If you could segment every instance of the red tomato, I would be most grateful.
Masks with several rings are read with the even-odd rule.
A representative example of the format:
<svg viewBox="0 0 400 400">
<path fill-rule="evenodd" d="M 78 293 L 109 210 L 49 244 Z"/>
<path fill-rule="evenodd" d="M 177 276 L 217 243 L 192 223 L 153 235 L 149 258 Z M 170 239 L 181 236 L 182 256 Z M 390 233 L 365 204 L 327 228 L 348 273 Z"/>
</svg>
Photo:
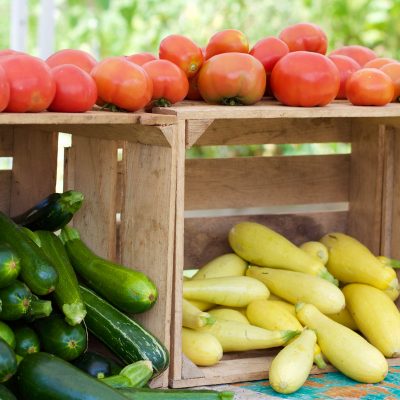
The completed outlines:
<svg viewBox="0 0 400 400">
<path fill-rule="evenodd" d="M 205 58 L 206 60 L 210 58 L 215 55 L 230 52 L 249 53 L 249 43 L 247 38 L 244 33 L 238 30 L 232 29 L 228 29 L 218 32 L 211 37 L 207 45 L 206 49 Z"/>
<path fill-rule="evenodd" d="M 394 94 L 391 102 L 395 102 L 399 101 L 400 93 L 400 63 L 396 62 L 394 63 L 386 64 L 380 68 L 381 71 L 388 75 L 391 79 L 393 83 L 394 87 Z"/>
<path fill-rule="evenodd" d="M 196 74 L 195 76 L 189 79 L 189 88 L 188 93 L 186 97 L 186 99 L 191 100 L 202 100 L 201 94 L 200 94 L 198 86 L 198 80 L 199 74 Z"/>
<path fill-rule="evenodd" d="M 167 60 L 153 60 L 143 65 L 143 68 L 147 73 L 153 82 L 153 93 L 152 98 L 155 102 L 155 106 L 170 106 L 170 105 L 183 100 L 187 95 L 189 87 L 188 79 L 182 69 L 181 69 L 173 63 Z"/>
<path fill-rule="evenodd" d="M 10 96 L 10 87 L 7 78 L 6 74 L 3 68 L 0 65 L 0 112 L 2 112 L 7 106 L 9 102 Z"/>
<path fill-rule="evenodd" d="M 0 50 L 0 57 L 4 56 L 13 55 L 22 54 L 26 54 L 26 53 L 10 49 L 2 49 L 4 50 Z"/>
<path fill-rule="evenodd" d="M 317 53 L 302 51 L 296 51 L 288 54 L 279 60 L 272 71 L 271 78 L 271 88 L 273 93 L 278 100 L 285 105 L 309 107 L 326 105 L 334 99 L 338 92 L 340 84 L 340 79 L 339 72 L 334 63 L 327 57 Z"/>
<path fill-rule="evenodd" d="M 13 112 L 39 112 L 47 109 L 55 96 L 56 86 L 51 74 L 51 70 L 45 62 L 38 58 L 28 55 L 11 55 L 13 56 L 0 57 L 0 65 L 4 68 L 10 87 L 10 99 L 6 111 Z"/>
<path fill-rule="evenodd" d="M 195 75 L 201 67 L 203 63 L 203 54 L 201 48 L 194 43 L 191 39 L 181 35 L 169 35 L 161 41 L 159 49 L 159 59 L 166 59 L 172 62 L 182 69 L 189 78 Z"/>
<path fill-rule="evenodd" d="M 228 105 L 238 105 L 242 104 L 247 105 L 253 104 L 260 100 L 265 92 L 266 82 L 266 75 L 262 64 L 255 58 L 249 54 L 232 52 L 234 53 L 227 53 L 219 54 L 206 61 L 200 71 L 198 81 L 198 85 L 200 93 L 203 99 L 210 103 L 218 103 Z"/>
<path fill-rule="evenodd" d="M 347 80 L 353 73 L 361 68 L 359 64 L 353 59 L 349 57 L 341 55 L 332 55 L 328 57 L 330 58 L 339 70 L 340 78 L 340 86 L 337 96 L 336 94 L 336 99 L 347 99 L 346 92 L 346 84 Z"/>
<path fill-rule="evenodd" d="M 362 68 L 368 61 L 377 58 L 376 53 L 372 50 L 366 47 L 358 45 L 353 45 L 349 46 L 345 46 L 335 50 L 330 53 L 330 55 L 344 55 L 354 59 Z"/>
<path fill-rule="evenodd" d="M 365 68 L 354 72 L 348 80 L 346 86 L 346 90 L 347 96 L 350 102 L 355 105 L 365 105 L 382 106 L 392 101 L 394 94 L 394 86 L 391 78 L 379 69 L 371 68 Z"/>
<path fill-rule="evenodd" d="M 56 84 L 56 93 L 54 98 L 48 109 L 49 111 L 68 112 L 83 112 L 91 110 L 97 99 L 97 89 L 96 84 L 91 76 L 86 72 L 77 66 L 70 64 L 61 65 L 52 69 L 52 75 Z"/>
<path fill-rule="evenodd" d="M 310 23 L 297 23 L 286 28 L 280 33 L 279 38 L 287 44 L 291 52 L 298 51 L 304 51 L 315 52 L 325 54 L 327 49 L 327 37 L 323 30 L 318 25 Z"/>
<path fill-rule="evenodd" d="M 124 110 L 131 111 L 135 111 L 144 107 L 151 101 L 153 90 L 153 85 L 151 79 L 142 67 L 130 62 L 123 57 L 109 57 L 98 63 L 93 69 L 91 74 L 97 84 L 98 95 L 104 102 L 118 107 Z"/>
<path fill-rule="evenodd" d="M 367 62 L 364 66 L 364 68 L 376 68 L 380 69 L 383 66 L 390 63 L 394 63 L 398 61 L 395 60 L 390 58 L 376 58 Z"/>
<path fill-rule="evenodd" d="M 46 59 L 46 63 L 52 68 L 60 65 L 71 64 L 75 65 L 79 67 L 88 73 L 92 72 L 91 71 L 97 63 L 96 59 L 86 52 L 81 50 L 71 49 L 64 49 L 55 53 Z"/>
<path fill-rule="evenodd" d="M 136 64 L 141 66 L 146 63 L 157 59 L 154 55 L 148 52 L 140 52 L 142 53 L 138 53 L 128 56 L 125 57 L 128 61 L 133 62 Z"/>
</svg>

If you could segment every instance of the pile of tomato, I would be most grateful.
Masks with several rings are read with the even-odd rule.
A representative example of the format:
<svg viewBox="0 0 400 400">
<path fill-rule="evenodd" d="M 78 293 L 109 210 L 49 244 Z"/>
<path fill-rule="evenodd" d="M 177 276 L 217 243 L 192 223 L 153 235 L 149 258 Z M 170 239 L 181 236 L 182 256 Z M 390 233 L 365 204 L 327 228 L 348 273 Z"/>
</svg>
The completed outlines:
<svg viewBox="0 0 400 400">
<path fill-rule="evenodd" d="M 252 105 L 265 96 L 275 98 L 284 105 L 309 107 L 327 105 L 335 99 L 348 99 L 353 105 L 373 105 L 380 106 L 397 101 L 400 95 L 400 62 L 390 58 L 378 58 L 375 52 L 368 48 L 356 45 L 342 47 L 327 54 L 327 36 L 319 26 L 309 23 L 299 23 L 286 28 L 276 37 L 271 36 L 261 39 L 251 49 L 246 35 L 235 29 L 224 30 L 213 35 L 204 49 L 200 47 L 190 39 L 181 35 L 169 35 L 160 42 L 158 58 L 149 53 L 139 53 L 128 56 L 107 57 L 98 63 L 89 53 L 79 50 L 69 49 L 58 51 L 45 60 L 23 53 L 11 50 L 0 51 L 0 111 L 13 112 L 39 112 L 45 110 L 63 112 L 84 112 L 92 109 L 95 104 L 105 109 L 131 111 L 157 106 L 168 106 L 185 99 L 202 100 L 213 104 L 236 105 Z"/>
</svg>

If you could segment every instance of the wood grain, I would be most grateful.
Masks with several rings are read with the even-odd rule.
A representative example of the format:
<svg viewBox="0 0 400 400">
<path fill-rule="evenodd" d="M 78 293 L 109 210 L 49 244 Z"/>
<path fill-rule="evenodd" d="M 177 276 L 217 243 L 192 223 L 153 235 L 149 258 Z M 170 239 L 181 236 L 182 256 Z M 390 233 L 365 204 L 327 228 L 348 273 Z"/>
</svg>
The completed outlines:
<svg viewBox="0 0 400 400">
<path fill-rule="evenodd" d="M 3 126 L 1 127 L 0 128 L 0 157 L 11 157 L 13 154 L 13 128 L 10 126 Z"/>
<path fill-rule="evenodd" d="M 0 171 L 0 185 L 1 189 L 0 192 L 0 211 L 8 215 L 10 212 L 10 203 L 11 189 L 11 185 L 12 171 L 6 170 L 2 170 L 4 171 Z"/>
<path fill-rule="evenodd" d="M 350 155 L 325 155 L 320 156 L 248 157 L 224 159 L 194 159 L 186 160 L 185 191 L 185 210 L 202 209 L 239 208 L 278 205 L 324 203 L 348 201 Z"/>
</svg>

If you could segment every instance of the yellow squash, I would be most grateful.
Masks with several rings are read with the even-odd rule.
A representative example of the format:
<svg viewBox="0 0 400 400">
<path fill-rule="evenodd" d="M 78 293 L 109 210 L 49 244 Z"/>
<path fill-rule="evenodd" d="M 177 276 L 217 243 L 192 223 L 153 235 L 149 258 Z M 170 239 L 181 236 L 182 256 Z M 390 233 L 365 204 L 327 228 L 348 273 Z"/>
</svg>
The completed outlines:
<svg viewBox="0 0 400 400">
<path fill-rule="evenodd" d="M 304 243 L 299 246 L 300 248 L 301 249 L 321 262 L 325 265 L 327 264 L 328 258 L 328 249 L 320 242 L 314 241 L 310 241 Z"/>
<path fill-rule="evenodd" d="M 388 373 L 388 364 L 381 352 L 368 342 L 361 336 L 352 330 L 332 320 L 323 314 L 314 306 L 310 304 L 299 303 L 296 307 L 298 318 L 302 324 L 316 331 L 318 343 L 329 362 L 345 375 L 357 381 L 365 383 L 376 383 L 382 381 Z"/>
<path fill-rule="evenodd" d="M 327 316 L 336 322 L 349 328 L 350 329 L 354 330 L 358 330 L 358 329 L 357 325 L 349 311 L 347 307 L 346 307 L 339 312 L 334 314 L 326 314 Z"/>
<path fill-rule="evenodd" d="M 211 309 L 215 306 L 214 304 L 202 301 L 194 300 L 188 300 L 188 302 L 192 304 L 194 306 L 202 311 L 206 311 Z"/>
<path fill-rule="evenodd" d="M 228 308 L 217 308 L 209 311 L 209 314 L 216 319 L 222 319 L 226 320 L 235 321 L 247 324 L 251 324 L 250 323 L 246 317 L 242 312 L 234 309 Z"/>
<path fill-rule="evenodd" d="M 202 311 L 188 301 L 183 298 L 182 307 L 182 325 L 185 327 L 194 329 L 202 327 L 206 325 L 214 324 L 215 318 L 208 313 Z"/>
<path fill-rule="evenodd" d="M 265 226 L 254 222 L 243 222 L 234 226 L 229 233 L 229 242 L 233 250 L 242 258 L 255 265 L 274 268 L 286 269 L 318 276 L 325 279 L 335 282 L 335 279 L 331 276 L 322 262 L 316 259 L 295 245 L 280 234 Z"/>
<path fill-rule="evenodd" d="M 273 360 L 269 372 L 269 380 L 272 388 L 277 392 L 285 394 L 289 394 L 295 392 L 305 383 L 313 365 L 314 347 L 316 343 L 316 335 L 314 331 L 305 328 L 299 337 L 294 338 L 284 349 L 283 348 Z"/>
<path fill-rule="evenodd" d="M 370 343 L 380 350 L 386 357 L 398 357 L 400 354 L 400 313 L 395 304 L 381 291 L 371 286 L 362 284 L 350 284 L 343 288 L 346 300 L 347 307 L 354 318 L 360 330 Z"/>
<path fill-rule="evenodd" d="M 258 279 L 265 283 L 270 291 L 280 297 L 294 304 L 298 302 L 304 302 L 313 304 L 324 313 L 330 314 L 338 312 L 345 307 L 345 301 L 344 296 L 340 289 L 328 281 L 315 276 L 298 272 L 269 268 L 250 266 L 247 272 L 248 276 Z"/>
<path fill-rule="evenodd" d="M 363 283 L 371 285 L 379 289 L 384 290 L 388 288 L 394 288 L 398 287 L 398 283 L 396 274 L 392 268 L 383 268 L 381 263 L 370 251 L 370 250 L 354 238 L 342 233 L 329 233 L 319 240 L 328 248 L 329 256 L 327 265 L 328 271 L 343 283 Z"/>
<path fill-rule="evenodd" d="M 212 366 L 219 362 L 223 355 L 222 346 L 214 336 L 208 333 L 205 333 L 186 328 L 182 328 L 182 351 L 193 363 L 199 366 Z"/>
<path fill-rule="evenodd" d="M 241 258 L 237 255 L 233 253 L 229 253 L 218 257 L 212 260 L 199 269 L 197 273 L 191 278 L 195 280 L 202 279 L 217 278 L 221 277 L 234 276 L 244 276 L 248 263 Z"/>
<path fill-rule="evenodd" d="M 269 291 L 265 285 L 256 279 L 245 276 L 239 276 L 235 277 L 227 277 L 187 281 L 183 282 L 183 297 L 190 300 L 199 300 L 229 307 L 242 307 L 246 306 L 252 301 L 258 299 L 266 299 L 269 295 Z"/>
<path fill-rule="evenodd" d="M 200 328 L 197 331 L 209 333 L 216 337 L 221 344 L 224 352 L 235 351 L 243 351 L 260 349 L 264 349 L 281 346 L 293 337 L 299 334 L 299 331 L 292 331 L 288 330 L 282 331 L 271 331 L 247 324 L 234 321 L 222 320 L 217 320 L 213 325 Z"/>
<path fill-rule="evenodd" d="M 399 288 L 389 288 L 383 291 L 392 301 L 396 301 L 398 298 L 400 294 L 400 292 Z"/>
</svg>

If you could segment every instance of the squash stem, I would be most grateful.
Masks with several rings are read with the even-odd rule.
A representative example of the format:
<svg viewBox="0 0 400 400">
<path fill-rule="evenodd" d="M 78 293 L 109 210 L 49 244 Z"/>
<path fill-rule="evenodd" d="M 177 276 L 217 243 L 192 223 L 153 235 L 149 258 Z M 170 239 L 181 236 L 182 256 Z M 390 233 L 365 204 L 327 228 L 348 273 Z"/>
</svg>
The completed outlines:
<svg viewBox="0 0 400 400">
<path fill-rule="evenodd" d="M 52 305 L 51 301 L 47 300 L 40 300 L 39 298 L 33 297 L 31 301 L 30 306 L 28 310 L 27 317 L 30 321 L 33 321 L 40 318 L 44 318 L 49 316 L 51 314 L 52 310 Z"/>
<path fill-rule="evenodd" d="M 62 196 L 60 202 L 62 203 L 63 207 L 64 210 L 73 214 L 78 210 L 79 210 L 82 205 L 84 198 L 83 194 L 81 192 L 73 190 L 69 190 L 71 191 L 64 192 L 61 196 Z"/>
<path fill-rule="evenodd" d="M 63 228 L 61 232 L 60 237 L 63 243 L 64 244 L 69 241 L 75 240 L 79 240 L 80 238 L 79 232 L 75 229 L 67 226 Z"/>
<path fill-rule="evenodd" d="M 62 310 L 65 316 L 65 319 L 68 324 L 72 326 L 80 324 L 85 317 L 86 315 L 86 311 L 85 307 L 83 303 L 75 303 L 71 304 L 65 304 L 62 306 Z"/>
</svg>

